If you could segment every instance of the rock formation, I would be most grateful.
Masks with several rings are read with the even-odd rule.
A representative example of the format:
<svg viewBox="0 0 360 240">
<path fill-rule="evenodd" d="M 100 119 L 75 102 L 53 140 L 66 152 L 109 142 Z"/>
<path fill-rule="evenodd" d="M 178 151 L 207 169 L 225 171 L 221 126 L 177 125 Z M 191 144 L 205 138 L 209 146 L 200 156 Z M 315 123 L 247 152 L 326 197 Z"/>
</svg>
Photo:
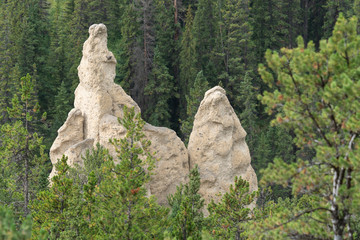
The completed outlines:
<svg viewBox="0 0 360 240">
<path fill-rule="evenodd" d="M 199 165 L 202 179 L 200 192 L 205 199 L 206 205 L 219 192 L 224 193 L 234 181 L 234 177 L 240 175 L 245 179 L 249 181 L 251 190 L 257 189 L 257 181 L 255 173 L 250 164 L 251 159 L 245 140 L 246 133 L 242 127 L 223 90 L 219 86 L 207 91 L 195 117 L 194 127 L 190 137 L 188 151 L 183 142 L 179 139 L 174 131 L 167 128 L 157 127 L 147 124 L 144 127 L 145 136 L 152 142 L 151 151 L 156 153 L 158 160 L 148 188 L 149 194 L 153 194 L 158 198 L 158 202 L 163 205 L 167 205 L 167 196 L 176 191 L 176 187 L 186 179 L 190 166 Z M 83 47 L 83 56 L 78 71 L 80 82 L 75 91 L 74 109 L 69 112 L 67 120 L 58 131 L 58 135 L 50 150 L 50 156 L 53 166 L 65 153 L 70 164 L 82 164 L 82 156 L 86 150 L 94 146 L 98 143 L 109 149 L 110 153 L 115 156 L 114 147 L 109 143 L 109 139 L 116 138 L 120 139 L 125 136 L 125 128 L 119 124 L 117 119 L 123 117 L 123 106 L 134 107 L 136 112 L 140 112 L 139 108 L 132 98 L 126 94 L 120 85 L 114 84 L 116 60 L 114 56 L 107 48 L 107 31 L 105 25 L 101 24 L 90 26 L 89 31 L 90 35 Z M 54 167 L 49 178 L 56 174 Z"/>
<path fill-rule="evenodd" d="M 63 154 L 67 155 L 69 164 L 82 163 L 81 155 L 88 149 L 96 145 L 97 142 L 109 149 L 111 153 L 115 154 L 113 146 L 109 142 L 109 138 L 121 138 L 125 136 L 125 128 L 119 124 L 117 118 L 123 116 L 123 106 L 134 107 L 136 112 L 140 112 L 140 109 L 133 99 L 125 93 L 121 86 L 114 84 L 116 60 L 114 56 L 107 48 L 107 30 L 105 25 L 101 24 L 90 26 L 89 32 L 90 36 L 83 45 L 83 56 L 80 64 L 78 68 L 78 74 L 80 82 L 75 91 L 75 108 L 69 112 L 67 120 L 58 131 L 58 135 L 53 144 L 50 150 L 50 157 L 53 165 L 61 158 Z M 146 124 L 144 128 L 146 137 L 152 142 L 150 150 L 157 153 L 155 156 L 161 160 L 156 163 L 156 167 L 149 186 L 150 193 L 158 197 L 159 204 L 167 204 L 167 195 L 175 192 L 178 183 L 184 181 L 189 169 L 187 150 L 183 142 L 177 136 L 174 131 L 166 128 L 156 127 Z M 49 177 L 51 178 L 56 173 L 54 168 Z"/>
<path fill-rule="evenodd" d="M 195 117 L 193 128 L 189 141 L 188 150 L 190 158 L 190 163 L 191 169 L 196 163 L 199 167 L 201 180 L 200 193 L 205 198 L 205 206 L 209 203 L 211 199 L 218 200 L 217 193 L 223 193 L 228 191 L 230 184 L 233 184 L 235 176 L 241 176 L 250 183 L 250 191 L 257 190 L 257 180 L 256 175 L 250 163 L 251 159 L 248 147 L 245 141 L 246 132 L 242 127 L 239 120 L 229 102 L 226 96 L 225 90 L 218 86 L 207 91 L 204 98 L 201 103 Z"/>
</svg>

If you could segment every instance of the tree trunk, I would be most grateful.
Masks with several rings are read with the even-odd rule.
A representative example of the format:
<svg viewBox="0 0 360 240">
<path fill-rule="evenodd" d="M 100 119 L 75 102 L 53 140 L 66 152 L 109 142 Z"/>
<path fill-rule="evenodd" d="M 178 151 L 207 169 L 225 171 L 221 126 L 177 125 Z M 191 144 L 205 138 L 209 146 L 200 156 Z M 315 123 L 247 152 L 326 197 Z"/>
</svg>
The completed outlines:
<svg viewBox="0 0 360 240">
<path fill-rule="evenodd" d="M 177 0 L 174 0 L 173 4 L 174 6 L 175 11 L 174 14 L 174 19 L 175 29 L 174 40 L 177 41 L 179 36 L 179 30 L 177 26 L 178 22 L 178 11 Z"/>
</svg>

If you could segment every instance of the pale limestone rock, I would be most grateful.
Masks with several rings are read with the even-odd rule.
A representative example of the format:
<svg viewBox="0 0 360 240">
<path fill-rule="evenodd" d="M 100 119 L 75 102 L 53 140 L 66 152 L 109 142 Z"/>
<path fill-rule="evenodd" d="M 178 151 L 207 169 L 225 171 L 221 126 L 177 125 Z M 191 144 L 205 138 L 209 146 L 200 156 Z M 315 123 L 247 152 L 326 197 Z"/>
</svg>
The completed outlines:
<svg viewBox="0 0 360 240">
<path fill-rule="evenodd" d="M 126 133 L 126 129 L 118 123 L 118 118 L 123 118 L 123 106 L 134 107 L 136 113 L 140 113 L 140 109 L 134 100 L 129 96 L 125 92 L 120 86 L 114 83 L 116 60 L 114 56 L 107 48 L 107 31 L 105 25 L 101 24 L 95 24 L 90 27 L 89 31 L 90 35 L 84 44 L 82 60 L 78 68 L 78 74 L 80 82 L 75 91 L 75 108 L 69 113 L 69 117 L 60 129 L 51 149 L 50 155 L 53 165 L 65 154 L 68 158 L 69 165 L 82 164 L 82 160 L 81 156 L 85 151 L 98 143 L 109 149 L 110 152 L 116 160 L 116 154 L 113 146 L 109 143 L 109 139 L 115 138 L 119 139 L 124 137 Z M 144 128 L 146 137 L 152 142 L 150 150 L 157 153 L 154 156 L 160 160 L 156 162 L 156 167 L 148 187 L 150 194 L 154 194 L 158 198 L 158 202 L 162 204 L 167 204 L 166 198 L 168 194 L 175 192 L 177 186 L 185 179 L 189 169 L 187 149 L 183 143 L 176 135 L 174 131 L 166 128 L 156 127 L 146 124 Z M 55 174 L 54 168 L 49 178 Z"/>
<path fill-rule="evenodd" d="M 151 152 L 157 152 L 155 156 L 159 159 L 155 164 L 154 174 L 151 178 L 150 187 L 150 194 L 155 194 L 158 198 L 158 202 L 163 205 L 167 205 L 167 196 L 170 194 L 174 194 L 178 185 L 184 182 L 189 170 L 188 153 L 184 143 L 181 141 L 173 130 L 163 127 L 155 127 L 147 123 L 144 127 L 145 135 L 152 142 L 150 149 Z M 163 193 L 160 195 L 156 194 L 158 193 Z"/>
<path fill-rule="evenodd" d="M 50 149 L 50 158 L 53 165 L 57 163 L 58 159 L 61 159 L 63 154 L 72 146 L 79 142 L 84 141 L 84 136 L 83 127 L 84 117 L 82 113 L 79 109 L 72 109 L 69 113 L 66 121 L 63 125 L 58 131 L 58 135 Z M 54 166 L 50 174 L 49 178 L 52 178 L 56 173 Z"/>
<path fill-rule="evenodd" d="M 229 188 L 230 184 L 233 184 L 235 176 L 241 176 L 250 183 L 250 191 L 257 190 L 257 178 L 255 172 L 250 164 L 251 160 L 249 150 L 245 141 L 246 133 L 242 127 L 239 120 L 229 102 L 226 96 L 225 90 L 218 86 L 207 91 L 202 101 L 195 117 L 193 128 L 189 141 L 188 149 L 190 158 L 190 166 L 193 167 L 196 163 L 199 167 L 201 179 L 200 194 L 204 197 L 206 206 L 212 199 L 218 201 L 217 193 L 225 193 Z"/>
<path fill-rule="evenodd" d="M 94 144 L 94 140 L 92 139 L 86 139 L 82 141 L 73 145 L 65 151 L 64 155 L 68 156 L 69 161 L 68 162 L 69 165 L 74 166 L 78 165 L 83 166 L 82 156 L 84 156 L 86 152 L 86 150 L 90 149 Z"/>
</svg>

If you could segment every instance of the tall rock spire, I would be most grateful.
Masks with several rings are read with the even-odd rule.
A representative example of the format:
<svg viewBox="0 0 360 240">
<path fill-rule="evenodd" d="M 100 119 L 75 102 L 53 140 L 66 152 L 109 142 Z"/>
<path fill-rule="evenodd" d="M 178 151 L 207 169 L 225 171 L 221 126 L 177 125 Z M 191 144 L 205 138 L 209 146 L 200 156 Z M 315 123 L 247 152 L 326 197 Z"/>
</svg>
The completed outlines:
<svg viewBox="0 0 360 240">
<path fill-rule="evenodd" d="M 218 86 L 207 91 L 202 101 L 196 114 L 192 132 L 190 136 L 188 148 L 191 168 L 196 164 L 198 164 L 201 178 L 200 194 L 204 197 L 206 206 L 212 199 L 218 201 L 217 193 L 224 193 L 229 190 L 229 186 L 234 183 L 235 176 L 240 176 L 249 182 L 251 191 L 257 190 L 257 177 L 251 165 L 251 159 L 248 147 L 245 141 L 246 133 L 226 96 L 225 90 Z"/>
<path fill-rule="evenodd" d="M 74 109 L 71 110 L 66 121 L 58 131 L 58 135 L 53 144 L 50 150 L 50 157 L 53 165 L 65 154 L 68 158 L 69 164 L 72 165 L 76 163 L 82 165 L 82 155 L 90 148 L 99 143 L 110 150 L 108 151 L 116 158 L 116 153 L 114 147 L 109 143 L 109 139 L 115 138 L 120 139 L 125 136 L 125 128 L 119 124 L 117 119 L 123 117 L 123 107 L 135 108 L 135 112 L 139 113 L 140 109 L 134 100 L 124 92 L 121 86 L 114 83 L 116 64 L 116 60 L 112 52 L 107 49 L 107 30 L 105 24 L 94 24 L 89 29 L 89 37 L 85 42 L 83 48 L 83 55 L 78 70 L 78 74 L 80 82 L 75 91 Z M 146 136 L 152 143 L 150 150 L 157 153 L 154 156 L 160 160 L 156 162 L 156 167 L 148 187 L 149 193 L 157 196 L 159 204 L 167 204 L 167 195 L 176 191 L 176 186 L 185 180 L 189 167 L 187 150 L 184 144 L 173 130 L 161 127 L 157 127 L 146 124 L 143 129 Z M 56 174 L 54 167 L 50 178 Z"/>
</svg>

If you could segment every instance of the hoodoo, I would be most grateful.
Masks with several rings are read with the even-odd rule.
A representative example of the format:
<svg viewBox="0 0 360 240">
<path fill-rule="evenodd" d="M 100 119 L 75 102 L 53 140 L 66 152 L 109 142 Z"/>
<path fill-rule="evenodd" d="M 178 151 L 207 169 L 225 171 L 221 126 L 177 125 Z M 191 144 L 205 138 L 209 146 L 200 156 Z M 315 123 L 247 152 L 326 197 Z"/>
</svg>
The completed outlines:
<svg viewBox="0 0 360 240">
<path fill-rule="evenodd" d="M 241 176 L 250 182 L 250 190 L 257 190 L 257 179 L 254 171 L 250 164 L 251 160 L 248 148 L 245 141 L 246 134 L 239 121 L 225 94 L 225 90 L 219 87 L 207 91 L 196 115 L 193 130 L 190 137 L 189 150 L 187 150 L 184 144 L 172 129 L 157 127 L 147 124 L 143 127 L 145 135 L 152 143 L 150 149 L 158 160 L 148 188 L 150 193 L 157 197 L 159 204 L 167 205 L 167 195 L 175 193 L 177 185 L 184 182 L 190 168 L 196 164 L 200 166 L 201 184 L 200 192 L 205 199 L 206 205 L 219 192 L 226 192 L 236 176 Z M 119 124 L 117 119 L 123 117 L 123 106 L 133 107 L 137 113 L 141 111 L 136 102 L 124 92 L 121 86 L 114 83 L 116 62 L 114 55 L 107 49 L 107 30 L 104 24 L 95 24 L 90 27 L 89 31 L 90 37 L 84 42 L 82 59 L 78 69 L 78 74 L 80 82 L 75 91 L 75 97 L 74 108 L 69 112 L 67 120 L 58 131 L 58 135 L 50 150 L 50 156 L 53 166 L 65 154 L 70 165 L 82 164 L 82 156 L 86 150 L 91 148 L 98 143 L 109 149 L 110 153 L 115 157 L 115 150 L 108 140 L 115 138 L 122 139 L 125 135 L 125 128 Z M 49 178 L 56 174 L 54 167 Z"/>
<path fill-rule="evenodd" d="M 191 168 L 197 163 L 200 170 L 201 183 L 199 192 L 204 197 L 206 206 L 212 199 L 218 200 L 217 193 L 224 193 L 229 190 L 230 184 L 233 184 L 235 176 L 240 176 L 249 182 L 251 191 L 257 190 L 257 177 L 251 165 L 251 159 L 248 147 L 245 141 L 246 133 L 228 100 L 224 89 L 218 86 L 207 91 L 203 99 L 195 116 L 192 132 L 190 136 L 188 148 Z"/>
<path fill-rule="evenodd" d="M 119 124 L 117 118 L 123 118 L 123 106 L 134 107 L 136 112 L 140 112 L 140 109 L 134 100 L 124 92 L 121 86 L 114 83 L 116 62 L 114 55 L 107 49 L 107 30 L 105 24 L 95 24 L 90 27 L 89 32 L 90 36 L 85 42 L 83 48 L 83 56 L 80 64 L 78 68 L 78 74 L 80 82 L 75 91 L 75 97 L 74 108 L 69 112 L 67 120 L 58 131 L 58 135 L 53 144 L 50 150 L 50 156 L 53 166 L 64 154 L 68 156 L 68 161 L 71 165 L 75 163 L 81 164 L 82 160 L 81 156 L 88 149 L 96 145 L 98 142 L 105 147 L 115 156 L 114 147 L 109 143 L 109 139 L 116 138 L 120 139 L 125 136 L 125 128 Z M 189 169 L 187 148 L 173 130 L 162 127 L 156 127 L 146 123 L 144 130 L 146 137 L 152 142 L 150 150 L 157 153 L 154 156 L 160 160 L 156 162 L 156 167 L 149 186 L 149 194 L 153 194 L 157 197 L 160 204 L 167 204 L 167 194 L 174 193 L 178 184 L 184 181 Z M 55 173 L 55 167 L 49 177 L 52 177 Z"/>
</svg>

